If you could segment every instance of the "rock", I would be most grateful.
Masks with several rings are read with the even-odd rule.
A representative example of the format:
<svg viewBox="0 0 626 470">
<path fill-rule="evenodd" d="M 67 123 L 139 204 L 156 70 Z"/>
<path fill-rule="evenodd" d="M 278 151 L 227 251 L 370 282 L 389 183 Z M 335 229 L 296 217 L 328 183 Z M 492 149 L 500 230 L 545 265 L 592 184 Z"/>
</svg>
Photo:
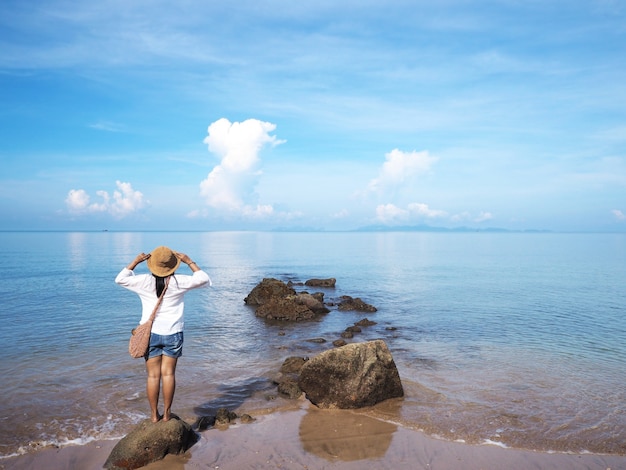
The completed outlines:
<svg viewBox="0 0 626 470">
<path fill-rule="evenodd" d="M 255 418 L 254 418 L 248 414 L 243 414 L 240 419 L 242 423 L 247 424 L 251 423 L 255 421 Z"/>
<path fill-rule="evenodd" d="M 194 427 L 199 431 L 203 431 L 213 426 L 220 428 L 226 427 L 231 423 L 235 421 L 238 417 L 236 413 L 229 410 L 225 408 L 219 408 L 217 411 L 215 416 L 203 416 L 198 419 Z M 244 416 L 248 415 L 241 416 L 243 423 Z M 249 415 L 248 418 L 244 418 L 249 422 Z"/>
<path fill-rule="evenodd" d="M 294 298 L 297 303 L 307 306 L 310 310 L 317 314 L 325 314 L 331 312 L 323 303 L 323 294 L 319 293 L 314 294 L 304 293 L 299 293 Z M 291 296 L 286 297 L 291 299 Z"/>
<path fill-rule="evenodd" d="M 312 338 L 305 340 L 308 342 L 320 344 L 322 344 L 326 342 L 326 339 L 321 337 L 316 337 L 318 338 Z"/>
<path fill-rule="evenodd" d="M 370 319 L 365 318 L 355 323 L 355 326 L 359 326 L 363 327 L 372 326 L 377 324 L 377 322 L 369 320 Z"/>
<path fill-rule="evenodd" d="M 303 366 L 308 360 L 308 358 L 298 357 L 288 357 L 283 363 L 280 370 L 280 375 L 273 380 L 278 385 L 277 389 L 280 394 L 291 399 L 297 399 L 302 395 L 302 391 L 298 385 L 298 374 Z"/>
<path fill-rule="evenodd" d="M 288 357 L 283 363 L 281 367 L 280 372 L 287 374 L 292 373 L 299 373 L 299 372 L 308 359 L 301 357 Z"/>
<path fill-rule="evenodd" d="M 255 314 L 260 317 L 273 320 L 292 321 L 310 320 L 316 317 L 315 313 L 305 305 L 299 303 L 292 297 L 288 297 L 284 298 L 272 298 L 258 307 L 256 310 Z"/>
<path fill-rule="evenodd" d="M 298 384 L 312 403 L 321 408 L 330 408 L 351 409 L 370 406 L 385 400 L 403 396 L 403 389 L 397 368 L 391 354 L 384 341 L 376 340 L 370 342 L 350 344 L 324 352 L 306 362 L 301 369 Z"/>
<path fill-rule="evenodd" d="M 215 426 L 228 426 L 229 424 L 237 419 L 237 414 L 225 408 L 219 408 L 216 415 L 215 420 Z"/>
<path fill-rule="evenodd" d="M 281 298 L 287 296 L 296 294 L 295 290 L 283 282 L 273 278 L 264 278 L 260 283 L 256 285 L 244 300 L 247 305 L 256 306 L 260 306 L 274 298 Z"/>
<path fill-rule="evenodd" d="M 279 280 L 271 278 L 266 278 L 254 288 L 244 300 L 246 304 L 257 307 L 255 314 L 260 317 L 272 320 L 291 321 L 300 321 L 313 319 L 316 315 L 330 312 L 323 303 L 323 294 L 296 293 L 295 290 L 283 282 Z"/>
<path fill-rule="evenodd" d="M 347 330 L 343 332 L 342 332 L 340 336 L 343 338 L 349 339 L 353 338 L 354 334 L 352 331 Z"/>
<path fill-rule="evenodd" d="M 366 303 L 359 298 L 354 298 L 347 296 L 342 296 L 338 306 L 338 310 L 343 311 L 358 310 L 356 311 L 370 312 L 372 313 L 378 311 L 375 307 L 371 305 Z"/>
<path fill-rule="evenodd" d="M 199 432 L 205 431 L 207 429 L 214 426 L 215 424 L 215 416 L 200 416 L 196 421 L 196 422 L 193 427 Z"/>
<path fill-rule="evenodd" d="M 296 399 L 300 397 L 303 393 L 296 380 L 292 379 L 286 379 L 288 380 L 281 381 L 278 385 L 277 389 L 279 393 L 286 396 L 291 399 Z"/>
<path fill-rule="evenodd" d="M 336 347 L 340 347 L 345 345 L 348 343 L 343 339 L 334 340 L 332 344 Z"/>
<path fill-rule="evenodd" d="M 336 279 L 334 278 L 329 278 L 327 279 L 311 279 L 306 281 L 305 284 L 306 286 L 319 287 L 325 287 L 334 288 L 336 283 Z"/>
<path fill-rule="evenodd" d="M 149 419 L 145 420 L 138 425 L 128 434 L 118 442 L 111 452 L 104 465 L 107 470 L 133 470 L 162 459 L 168 454 L 182 454 L 197 442 L 197 437 L 190 425 L 178 417 L 173 415 L 171 420 L 152 423 Z"/>
</svg>

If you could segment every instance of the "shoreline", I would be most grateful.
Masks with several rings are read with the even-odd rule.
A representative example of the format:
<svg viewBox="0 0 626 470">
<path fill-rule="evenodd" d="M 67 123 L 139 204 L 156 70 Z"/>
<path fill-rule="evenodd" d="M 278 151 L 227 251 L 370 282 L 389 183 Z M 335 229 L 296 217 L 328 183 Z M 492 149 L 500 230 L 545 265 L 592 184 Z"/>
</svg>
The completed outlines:
<svg viewBox="0 0 626 470">
<path fill-rule="evenodd" d="M 508 448 L 488 444 L 478 445 L 446 441 L 430 437 L 421 432 L 376 419 L 340 410 L 319 410 L 311 406 L 295 411 L 285 411 L 257 416 L 255 422 L 248 424 L 233 424 L 225 429 L 212 428 L 200 433 L 200 439 L 186 454 L 171 456 L 142 468 L 149 470 L 195 470 L 211 468 L 225 470 L 288 468 L 318 469 L 361 470 L 365 464 L 380 469 L 451 469 L 462 468 L 467 470 L 510 469 L 578 469 L 601 470 L 626 468 L 626 455 L 548 453 Z M 0 459 L 0 470 L 25 470 L 42 468 L 95 470 L 101 468 L 118 440 L 107 440 L 56 448 L 47 448 L 28 454 Z"/>
</svg>

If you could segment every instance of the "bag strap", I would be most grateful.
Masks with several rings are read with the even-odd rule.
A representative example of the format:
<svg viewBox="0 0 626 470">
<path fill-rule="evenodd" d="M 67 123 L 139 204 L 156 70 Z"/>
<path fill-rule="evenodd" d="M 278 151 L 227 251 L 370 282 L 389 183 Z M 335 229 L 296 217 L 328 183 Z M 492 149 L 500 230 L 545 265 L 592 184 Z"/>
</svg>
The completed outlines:
<svg viewBox="0 0 626 470">
<path fill-rule="evenodd" d="M 156 316 L 156 314 L 160 306 L 164 296 L 169 284 L 171 276 L 168 276 L 166 280 L 164 289 L 159 297 L 157 302 L 151 315 L 148 321 L 153 322 Z"/>
</svg>

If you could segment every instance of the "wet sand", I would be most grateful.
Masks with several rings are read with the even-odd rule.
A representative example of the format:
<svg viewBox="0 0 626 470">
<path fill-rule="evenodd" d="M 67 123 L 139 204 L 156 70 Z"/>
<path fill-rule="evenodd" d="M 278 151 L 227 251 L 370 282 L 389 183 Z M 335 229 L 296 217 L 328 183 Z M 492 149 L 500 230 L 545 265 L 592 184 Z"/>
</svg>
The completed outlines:
<svg viewBox="0 0 626 470">
<path fill-rule="evenodd" d="M 546 453 L 504 448 L 492 445 L 470 445 L 431 438 L 418 431 L 406 429 L 393 424 L 349 412 L 321 410 L 310 407 L 306 410 L 282 412 L 259 416 L 251 424 L 235 424 L 223 430 L 213 428 L 201 433 L 201 439 L 186 454 L 179 456 L 167 456 L 164 460 L 142 467 L 147 470 L 244 469 L 325 469 L 358 470 L 365 468 L 388 469 L 529 469 L 584 469 L 613 470 L 626 468 L 626 456 L 608 455 Z M 70 446 L 57 449 L 45 449 L 36 453 L 0 460 L 0 469 L 9 470 L 44 469 L 42 468 L 92 470 L 101 469 L 116 441 L 99 441 L 80 446 Z"/>
</svg>

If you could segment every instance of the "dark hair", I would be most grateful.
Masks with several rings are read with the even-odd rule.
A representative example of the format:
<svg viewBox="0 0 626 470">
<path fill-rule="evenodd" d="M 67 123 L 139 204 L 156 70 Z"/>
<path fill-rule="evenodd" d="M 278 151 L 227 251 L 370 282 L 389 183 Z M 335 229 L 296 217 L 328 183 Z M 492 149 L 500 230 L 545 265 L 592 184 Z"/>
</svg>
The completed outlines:
<svg viewBox="0 0 626 470">
<path fill-rule="evenodd" d="M 157 297 L 160 297 L 162 292 L 165 288 L 165 282 L 167 278 L 168 277 L 160 277 L 153 274 L 154 279 L 155 277 L 156 283 L 156 293 Z M 176 283 L 177 281 L 174 275 L 170 275 Z"/>
<path fill-rule="evenodd" d="M 157 297 L 160 297 L 165 287 L 165 280 L 166 278 L 154 275 L 156 282 L 156 293 Z"/>
</svg>

